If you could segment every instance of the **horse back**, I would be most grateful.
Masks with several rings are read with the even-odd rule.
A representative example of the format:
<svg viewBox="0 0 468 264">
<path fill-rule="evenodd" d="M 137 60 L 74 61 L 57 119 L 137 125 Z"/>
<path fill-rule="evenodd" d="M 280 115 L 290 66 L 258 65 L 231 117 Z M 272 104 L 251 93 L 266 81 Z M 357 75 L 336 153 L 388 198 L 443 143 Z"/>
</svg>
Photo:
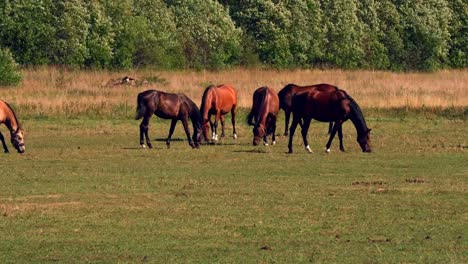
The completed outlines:
<svg viewBox="0 0 468 264">
<path fill-rule="evenodd" d="M 237 105 L 237 90 L 230 85 L 226 85 L 222 84 L 224 85 L 214 86 L 212 85 L 206 88 L 202 100 L 202 104 L 201 108 L 203 109 L 203 115 L 206 115 L 210 111 L 215 112 L 219 110 L 224 114 L 228 112 Z"/>
<path fill-rule="evenodd" d="M 333 86 L 319 86 L 307 91 L 299 92 L 294 95 L 293 102 L 293 111 L 303 117 L 309 117 L 324 122 L 331 122 L 342 118 L 349 113 L 349 101 L 346 91 L 340 90 Z"/>
</svg>

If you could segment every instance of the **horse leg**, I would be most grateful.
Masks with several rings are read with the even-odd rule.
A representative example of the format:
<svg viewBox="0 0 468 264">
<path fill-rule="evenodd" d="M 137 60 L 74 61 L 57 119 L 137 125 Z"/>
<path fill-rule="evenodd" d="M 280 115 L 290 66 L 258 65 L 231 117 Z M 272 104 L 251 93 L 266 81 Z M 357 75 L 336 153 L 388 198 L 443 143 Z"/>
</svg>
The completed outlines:
<svg viewBox="0 0 468 264">
<path fill-rule="evenodd" d="M 184 129 L 185 132 L 190 146 L 193 148 L 197 147 L 194 144 L 190 135 L 190 132 L 188 123 L 187 118 L 183 118 L 182 121 L 182 122 Z"/>
<path fill-rule="evenodd" d="M 338 129 L 338 133 L 340 145 L 340 149 L 343 153 L 345 151 L 343 143 L 343 137 L 342 128 L 342 124 L 341 124 Z"/>
<path fill-rule="evenodd" d="M 301 131 L 305 148 L 308 153 L 312 153 L 312 151 L 308 143 L 307 136 L 309 128 L 311 122 L 311 118 L 304 118 L 304 123 L 303 121 L 302 129 Z"/>
<path fill-rule="evenodd" d="M 212 133 L 212 140 L 215 141 L 215 137 L 216 135 L 214 123 L 211 119 L 211 115 L 210 114 L 209 119 L 210 126 Z"/>
<path fill-rule="evenodd" d="M 289 138 L 288 149 L 289 149 L 288 153 L 293 153 L 292 147 L 292 143 L 294 135 L 296 129 L 298 124 L 299 124 L 300 118 L 293 114 L 293 120 L 291 126 L 289 130 Z"/>
<path fill-rule="evenodd" d="M 271 117 L 270 123 L 272 136 L 272 145 L 275 145 L 276 143 L 276 134 L 275 136 L 276 130 L 276 121 L 277 117 L 276 116 L 272 116 L 274 117 Z"/>
<path fill-rule="evenodd" d="M 223 115 L 220 116 L 221 125 L 222 129 L 221 138 L 224 138 L 225 136 L 225 116 Z"/>
<path fill-rule="evenodd" d="M 330 136 L 329 140 L 326 145 L 326 152 L 329 153 L 330 153 L 330 147 L 335 136 L 338 129 L 341 128 L 341 123 L 339 122 L 335 122 L 335 123 L 332 130 L 330 134 Z"/>
<path fill-rule="evenodd" d="M 329 125 L 328 134 L 330 134 L 333 128 L 333 122 L 329 122 Z"/>
<path fill-rule="evenodd" d="M 237 139 L 236 126 L 235 127 L 236 111 L 236 106 L 232 106 L 234 107 L 231 110 L 231 120 L 233 128 L 233 138 L 236 139 Z"/>
<path fill-rule="evenodd" d="M 169 150 L 170 147 L 170 141 L 176 126 L 177 120 L 178 119 L 172 119 L 169 131 L 168 137 L 166 141 L 166 145 Z"/>
<path fill-rule="evenodd" d="M 4 153 L 9 153 L 9 151 L 5 142 L 4 137 L 0 131 L 0 139 L 2 142 L 3 147 L 4 149 Z"/>
<path fill-rule="evenodd" d="M 146 142 L 149 148 L 152 148 L 152 145 L 149 138 L 148 133 L 148 127 L 151 116 L 144 116 L 144 117 L 140 125 L 140 143 L 141 147 L 145 148 L 144 141 L 145 136 L 146 138 Z"/>
<path fill-rule="evenodd" d="M 288 136 L 288 128 L 290 117 L 291 112 L 289 111 L 285 111 L 285 128 L 283 136 Z"/>
<path fill-rule="evenodd" d="M 218 137 L 217 132 L 218 122 L 220 118 L 221 114 L 220 116 L 220 111 L 217 111 L 215 118 L 214 124 L 213 128 L 214 126 L 213 135 L 213 139 L 214 141 L 218 141 Z"/>
</svg>

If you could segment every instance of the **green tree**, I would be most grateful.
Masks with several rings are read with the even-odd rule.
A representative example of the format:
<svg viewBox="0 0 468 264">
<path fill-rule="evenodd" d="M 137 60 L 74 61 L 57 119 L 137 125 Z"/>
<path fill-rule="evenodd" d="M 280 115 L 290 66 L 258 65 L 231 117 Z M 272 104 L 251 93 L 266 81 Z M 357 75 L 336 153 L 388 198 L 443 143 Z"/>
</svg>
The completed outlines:
<svg viewBox="0 0 468 264">
<path fill-rule="evenodd" d="M 449 3 L 450 8 L 453 14 L 452 20 L 450 24 L 450 34 L 451 38 L 450 41 L 449 58 L 451 66 L 459 68 L 468 67 L 468 2 L 461 0 L 450 0 Z"/>
<path fill-rule="evenodd" d="M 215 69 L 221 68 L 238 63 L 241 50 L 240 46 L 241 32 L 234 24 L 225 8 L 217 2 L 212 0 L 169 0 L 166 1 L 173 11 L 175 15 L 178 35 L 186 60 L 186 66 L 193 68 L 203 68 L 205 67 Z"/>
<path fill-rule="evenodd" d="M 72 66 L 73 67 L 82 67 L 86 59 L 89 56 L 86 44 L 89 26 L 89 15 L 87 11 L 87 6 L 82 0 L 72 0 L 66 1 L 58 0 L 54 0 L 52 12 L 54 18 L 52 24 L 55 30 L 55 37 L 53 42 L 48 44 L 53 47 L 52 49 L 52 62 L 56 64 Z"/>
<path fill-rule="evenodd" d="M 449 25 L 452 15 L 451 11 L 446 0 L 416 0 L 412 1 L 405 1 L 400 7 L 400 11 L 402 15 L 403 32 L 403 39 L 405 47 L 405 69 L 429 70 L 433 70 L 441 68 L 445 65 L 448 60 L 448 55 L 450 39 Z"/>
<path fill-rule="evenodd" d="M 6 86 L 17 85 L 21 80 L 21 74 L 20 69 L 18 65 L 15 61 L 12 54 L 8 49 L 4 48 L 0 48 L 0 86 Z"/>
<path fill-rule="evenodd" d="M 392 0 L 381 0 L 376 3 L 377 10 L 377 14 L 379 21 L 379 26 L 381 34 L 379 36 L 380 41 L 384 46 L 387 53 L 388 62 L 389 62 L 388 68 L 395 70 L 401 70 L 403 69 L 405 57 L 404 52 L 404 45 L 402 37 L 403 33 L 403 27 L 401 23 L 401 17 L 397 7 Z"/>
<path fill-rule="evenodd" d="M 108 68 L 112 66 L 113 52 L 112 50 L 114 43 L 115 34 L 113 30 L 111 18 L 107 14 L 104 6 L 101 1 L 87 0 L 87 8 L 89 12 L 88 32 L 86 40 L 86 46 L 88 50 L 88 55 L 85 61 L 85 66 L 89 67 L 104 68 Z"/>
<path fill-rule="evenodd" d="M 272 1 L 268 0 L 246 0 L 239 6 L 233 10 L 232 15 L 237 24 L 239 24 L 248 36 L 252 43 L 245 43 L 255 49 L 262 63 L 272 66 L 281 67 L 288 67 L 293 63 L 294 58 L 290 50 L 290 42 L 288 30 L 291 26 L 291 20 L 292 14 L 288 9 L 285 2 L 280 2 L 276 4 Z M 300 44 L 297 42 L 295 48 L 299 48 Z"/>
<path fill-rule="evenodd" d="M 385 46 L 382 41 L 386 33 L 381 30 L 382 24 L 380 20 L 380 15 L 378 11 L 380 1 L 370 0 L 360 0 L 358 3 L 358 16 L 362 26 L 362 37 L 361 41 L 364 54 L 364 58 L 361 65 L 366 68 L 379 69 L 387 69 L 390 65 L 387 48 Z"/>
<path fill-rule="evenodd" d="M 364 52 L 362 48 L 363 27 L 358 18 L 357 14 L 358 12 L 355 0 L 331 0 L 329 1 L 322 1 L 326 20 L 325 22 L 327 29 L 327 39 L 328 43 L 326 51 L 326 55 L 328 62 L 335 66 L 346 68 L 359 68 L 363 63 Z"/>
<path fill-rule="evenodd" d="M 289 41 L 289 50 L 292 56 L 291 66 L 302 67 L 310 65 L 316 65 L 321 63 L 324 57 L 325 37 L 324 28 L 322 27 L 323 21 L 322 13 L 320 3 L 318 0 L 297 0 L 293 1 L 286 1 L 286 6 L 289 11 L 289 20 L 290 22 L 287 29 Z"/>
<path fill-rule="evenodd" d="M 51 43 L 55 42 L 55 30 L 52 24 L 53 17 L 52 12 L 52 0 L 35 1 L 23 0 L 4 0 L 0 8 L 1 25 L 0 30 L 0 39 L 1 45 L 10 49 L 16 59 L 20 64 L 31 65 L 38 65 L 49 64 L 51 55 L 53 53 Z"/>
</svg>

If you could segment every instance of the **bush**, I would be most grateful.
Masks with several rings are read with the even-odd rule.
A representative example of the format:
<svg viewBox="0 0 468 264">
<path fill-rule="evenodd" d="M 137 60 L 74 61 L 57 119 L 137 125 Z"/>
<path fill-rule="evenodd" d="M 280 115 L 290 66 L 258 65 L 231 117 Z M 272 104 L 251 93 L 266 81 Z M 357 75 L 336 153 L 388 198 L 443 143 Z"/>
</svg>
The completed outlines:
<svg viewBox="0 0 468 264">
<path fill-rule="evenodd" d="M 20 70 L 18 65 L 15 61 L 10 50 L 9 50 L 5 48 L 0 48 L 0 86 L 10 86 L 19 84 L 21 80 L 21 75 Z"/>
</svg>

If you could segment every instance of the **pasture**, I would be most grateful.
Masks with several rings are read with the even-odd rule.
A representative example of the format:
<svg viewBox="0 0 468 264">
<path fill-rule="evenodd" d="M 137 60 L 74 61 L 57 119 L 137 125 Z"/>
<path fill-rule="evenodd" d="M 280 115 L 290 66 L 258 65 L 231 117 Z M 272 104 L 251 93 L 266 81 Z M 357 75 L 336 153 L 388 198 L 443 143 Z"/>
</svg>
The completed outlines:
<svg viewBox="0 0 468 264">
<path fill-rule="evenodd" d="M 49 262 L 72 263 L 80 262 L 127 263 L 300 263 L 311 262 L 386 263 L 390 262 L 433 263 L 467 263 L 468 243 L 466 225 L 468 218 L 468 173 L 466 99 L 462 93 L 453 103 L 430 109 L 408 105 L 395 109 L 378 108 L 378 103 L 350 92 L 362 106 L 370 129 L 373 153 L 364 155 L 355 140 L 356 132 L 350 121 L 344 123 L 344 141 L 346 152 L 339 152 L 336 137 L 330 154 L 324 153 L 328 124 L 312 122 L 308 138 L 314 154 L 307 154 L 301 144 L 300 131 L 296 131 L 293 154 L 287 154 L 287 138 L 279 137 L 275 146 L 252 146 L 252 128 L 246 125 L 246 105 L 238 113 L 237 140 L 231 138 L 230 116 L 226 119 L 228 137 L 213 145 L 202 145 L 200 149 L 191 149 L 188 145 L 181 124 L 177 124 L 170 150 L 166 149 L 165 142 L 170 122 L 153 117 L 148 128 L 155 149 L 140 149 L 138 135 L 140 120 L 134 120 L 136 93 L 143 87 L 123 87 L 106 90 L 98 87 L 77 89 L 72 77 L 66 83 L 51 87 L 41 86 L 0 89 L 1 98 L 13 103 L 26 130 L 26 155 L 14 153 L 0 155 L 0 259 L 1 263 Z M 282 134 L 284 115 L 281 111 L 277 132 Z M 53 83 L 40 73 L 35 81 Z M 35 91 L 37 98 L 50 98 L 41 102 L 25 91 Z M 466 92 L 466 83 L 457 89 Z M 0 130 L 9 138 L 3 125 Z M 28 78 L 24 83 L 32 83 L 33 78 Z M 94 108 L 102 100 L 102 108 Z M 23 93 L 28 100 L 20 100 Z M 83 113 L 78 106 L 85 106 Z"/>
</svg>

